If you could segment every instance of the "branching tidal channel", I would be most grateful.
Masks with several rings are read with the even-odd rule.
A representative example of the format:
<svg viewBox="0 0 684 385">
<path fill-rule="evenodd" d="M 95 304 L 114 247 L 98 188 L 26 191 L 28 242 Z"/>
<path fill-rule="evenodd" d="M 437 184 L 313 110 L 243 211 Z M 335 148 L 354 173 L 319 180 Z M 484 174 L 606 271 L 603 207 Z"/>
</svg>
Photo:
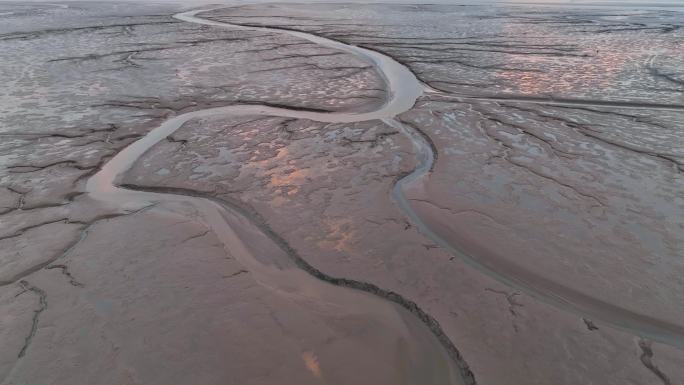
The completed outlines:
<svg viewBox="0 0 684 385">
<path fill-rule="evenodd" d="M 193 119 L 214 116 L 270 116 L 303 119 L 326 123 L 346 123 L 379 120 L 407 135 L 414 145 L 418 158 L 418 166 L 409 174 L 398 179 L 392 191 L 393 200 L 422 233 L 451 253 L 457 255 L 489 275 L 534 297 L 580 315 L 599 320 L 648 338 L 682 346 L 684 331 L 680 326 L 669 324 L 604 303 L 594 298 L 579 295 L 570 289 L 551 282 L 545 282 L 504 265 L 485 264 L 461 252 L 458 248 L 430 229 L 413 210 L 403 192 L 409 184 L 418 182 L 432 171 L 436 155 L 435 147 L 423 133 L 399 121 L 396 116 L 411 109 L 417 100 L 428 87 L 421 83 L 408 68 L 385 54 L 303 32 L 269 27 L 246 26 L 209 20 L 197 15 L 215 9 L 203 9 L 180 13 L 174 16 L 177 20 L 223 28 L 251 30 L 289 35 L 357 56 L 372 65 L 384 79 L 388 89 L 388 100 L 375 111 L 359 113 L 347 112 L 323 112 L 312 110 L 282 108 L 268 105 L 234 105 L 197 110 L 172 117 L 120 152 L 105 164 L 100 171 L 88 180 L 87 191 L 92 198 L 108 203 L 121 204 L 132 201 L 189 203 L 222 242 L 227 252 L 238 260 L 257 280 L 269 289 L 278 290 L 278 285 L 300 288 L 310 296 L 313 291 L 322 300 L 335 302 L 337 297 L 345 297 L 344 304 L 379 301 L 385 306 L 389 303 L 410 315 L 431 339 L 426 345 L 424 340 L 420 348 L 432 357 L 440 357 L 447 363 L 439 377 L 442 384 L 476 384 L 476 380 L 465 359 L 434 318 L 424 311 L 414 302 L 397 293 L 383 289 L 371 283 L 330 276 L 307 262 L 255 212 L 238 203 L 225 201 L 193 190 L 155 188 L 119 184 L 118 179 L 151 147 L 171 135 L 185 123 Z M 247 226 L 254 233 L 258 232 L 263 239 L 274 244 L 288 256 L 291 268 L 267 264 L 253 255 L 247 242 L 241 236 Z M 349 301 L 349 296 L 362 296 L 359 301 Z"/>
</svg>

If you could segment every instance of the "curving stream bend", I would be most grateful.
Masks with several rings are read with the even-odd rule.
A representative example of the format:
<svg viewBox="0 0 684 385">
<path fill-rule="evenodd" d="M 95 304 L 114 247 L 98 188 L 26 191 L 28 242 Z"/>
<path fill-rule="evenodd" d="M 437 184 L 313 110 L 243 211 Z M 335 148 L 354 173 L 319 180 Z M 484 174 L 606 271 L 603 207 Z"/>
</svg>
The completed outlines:
<svg viewBox="0 0 684 385">
<path fill-rule="evenodd" d="M 573 314 L 605 323 L 638 336 L 679 348 L 684 348 L 684 326 L 611 303 L 572 287 L 566 286 L 531 271 L 510 260 L 494 256 L 470 255 L 451 234 L 441 232 L 439 226 L 435 226 L 430 219 L 421 217 L 407 199 L 406 193 L 409 188 L 419 189 L 435 165 L 436 148 L 429 137 L 415 128 L 407 126 L 394 117 L 410 109 L 422 92 L 441 93 L 419 81 L 407 67 L 382 53 L 295 30 L 270 27 L 243 26 L 202 19 L 195 16 L 197 12 L 176 15 L 178 19 L 210 25 L 283 33 L 311 41 L 321 45 L 351 53 L 369 61 L 385 79 L 391 96 L 385 105 L 378 110 L 364 114 L 307 114 L 308 119 L 327 122 L 332 115 L 342 119 L 334 121 L 347 122 L 346 118 L 363 119 L 380 119 L 386 124 L 404 133 L 412 140 L 418 163 L 413 171 L 396 182 L 391 194 L 394 201 L 415 227 L 424 235 L 449 253 L 458 257 L 483 273 L 536 299 Z M 572 99 L 555 98 L 551 99 L 519 98 L 508 99 L 492 97 L 486 98 L 460 98 L 466 100 L 515 101 L 561 105 L 586 105 L 631 108 L 651 108 L 669 110 L 681 110 L 684 106 L 675 104 L 634 103 L 603 101 L 582 102 Z"/>
<path fill-rule="evenodd" d="M 393 292 L 382 289 L 372 284 L 348 279 L 332 277 L 320 271 L 306 262 L 256 214 L 237 205 L 195 192 L 170 189 L 166 191 L 144 191 L 128 189 L 119 185 L 119 178 L 149 149 L 192 119 L 214 116 L 262 115 L 306 119 L 327 123 L 338 123 L 381 120 L 411 135 L 393 116 L 410 109 L 425 88 L 408 69 L 391 58 L 376 52 L 316 36 L 298 32 L 264 28 L 245 27 L 198 18 L 197 13 L 213 10 L 205 9 L 180 13 L 173 17 L 183 21 L 221 27 L 285 33 L 328 47 L 351 53 L 374 65 L 386 82 L 390 97 L 378 110 L 362 113 L 325 113 L 255 105 L 234 105 L 194 111 L 172 117 L 117 154 L 86 182 L 86 190 L 91 198 L 108 204 L 121 205 L 132 202 L 189 203 L 223 244 L 227 252 L 244 266 L 260 284 L 279 295 L 306 303 L 332 304 L 340 309 L 366 317 L 370 328 L 381 328 L 383 333 L 395 333 L 393 340 L 399 340 L 411 347 L 391 358 L 396 373 L 402 377 L 391 381 L 431 385 L 460 384 L 476 384 L 475 378 L 460 353 L 433 318 L 414 303 Z M 269 242 L 284 252 L 287 258 L 267 257 L 249 249 L 253 243 Z M 428 166 L 432 161 L 427 158 L 420 163 Z M 430 157 L 432 152 L 419 151 Z"/>
<path fill-rule="evenodd" d="M 256 214 L 236 205 L 191 191 L 172 190 L 143 191 L 121 188 L 117 180 L 149 149 L 192 119 L 214 116 L 262 115 L 303 119 L 327 123 L 345 123 L 378 120 L 403 132 L 411 138 L 418 158 L 418 166 L 409 174 L 398 180 L 392 191 L 392 197 L 401 210 L 422 233 L 449 252 L 460 257 L 485 273 L 538 299 L 581 316 L 588 316 L 632 333 L 671 345 L 684 347 L 684 328 L 610 304 L 572 289 L 530 274 L 513 264 L 499 261 L 480 261 L 468 255 L 431 228 L 413 209 L 404 194 L 405 190 L 430 172 L 434 164 L 434 148 L 421 133 L 402 124 L 395 116 L 412 108 L 417 98 L 430 88 L 422 84 L 407 67 L 381 53 L 303 32 L 265 27 L 244 26 L 199 18 L 199 13 L 218 9 L 212 8 L 179 13 L 174 18 L 187 22 L 234 29 L 257 30 L 290 35 L 360 57 L 374 66 L 387 84 L 389 98 L 379 109 L 365 113 L 335 112 L 325 113 L 255 105 L 234 105 L 194 111 L 173 117 L 121 151 L 88 180 L 86 188 L 91 198 L 108 203 L 121 204 L 132 201 L 175 202 L 190 203 L 225 246 L 226 251 L 242 263 L 262 285 L 282 295 L 304 297 L 317 301 L 332 303 L 367 314 L 382 324 L 402 329 L 408 327 L 415 355 L 401 359 L 402 370 L 412 372 L 409 376 L 424 384 L 476 384 L 475 378 L 461 354 L 434 319 L 412 302 L 397 294 L 368 283 L 329 276 L 307 263 Z M 287 254 L 286 260 L 264 261 L 251 250 L 245 238 L 268 240 Z M 428 357 L 416 365 L 418 356 Z M 429 381 L 424 380 L 429 372 Z"/>
<path fill-rule="evenodd" d="M 420 82 L 408 68 L 385 54 L 307 33 L 288 29 L 237 25 L 198 18 L 196 14 L 204 11 L 193 11 L 175 16 L 181 20 L 209 25 L 289 34 L 321 45 L 351 53 L 372 63 L 386 82 L 390 93 L 390 99 L 378 110 L 362 114 L 334 113 L 330 114 L 304 113 L 297 116 L 323 122 L 346 122 L 370 119 L 380 119 L 386 124 L 406 134 L 412 140 L 418 163 L 413 171 L 396 182 L 391 194 L 394 201 L 415 227 L 425 236 L 451 254 L 458 257 L 483 273 L 536 299 L 571 313 L 605 323 L 638 336 L 679 348 L 684 348 L 684 326 L 608 302 L 572 287 L 566 286 L 535 273 L 505 258 L 472 256 L 449 234 L 442 234 L 438 226 L 433 226 L 429 218 L 421 217 L 407 199 L 406 193 L 409 188 L 419 189 L 435 165 L 436 149 L 430 138 L 416 128 L 409 127 L 393 117 L 412 108 L 417 98 L 424 93 L 441 93 Z M 634 108 L 681 109 L 680 105 L 632 105 L 619 102 L 595 102 L 591 105 L 616 106 Z M 575 105 L 578 101 L 565 99 L 540 100 L 525 98 L 518 101 Z M 278 110 L 279 116 L 291 117 L 291 111 Z M 501 101 L 496 98 L 483 98 L 494 102 Z"/>
</svg>

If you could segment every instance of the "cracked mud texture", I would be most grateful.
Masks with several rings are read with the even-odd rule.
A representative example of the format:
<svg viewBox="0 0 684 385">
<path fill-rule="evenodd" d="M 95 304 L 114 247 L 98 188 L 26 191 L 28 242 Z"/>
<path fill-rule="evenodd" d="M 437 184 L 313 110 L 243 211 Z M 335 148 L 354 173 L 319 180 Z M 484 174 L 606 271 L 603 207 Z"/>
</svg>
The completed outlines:
<svg viewBox="0 0 684 385">
<path fill-rule="evenodd" d="M 460 260 L 447 254 L 421 235 L 386 198 L 395 179 L 413 167 L 411 146 L 405 137 L 393 134 L 394 130 L 380 122 L 357 124 L 323 124 L 302 120 L 275 118 L 242 117 L 238 119 L 207 119 L 189 122 L 174 134 L 174 140 L 161 142 L 146 154 L 127 175 L 123 182 L 136 188 L 193 190 L 235 202 L 261 214 L 270 226 L 307 260 L 327 274 L 372 282 L 414 300 L 439 321 L 467 359 L 479 383 L 556 383 L 573 384 L 599 380 L 607 384 L 619 384 L 631 380 L 637 383 L 651 383 L 653 374 L 640 361 L 633 335 L 614 330 L 611 326 L 556 309 L 482 275 Z M 657 343 L 661 367 L 678 377 L 683 374 L 672 363 L 682 358 L 681 351 Z M 455 209 L 475 224 L 482 215 L 473 204 L 472 208 Z M 456 164 L 445 157 L 437 164 Z M 443 213 L 431 214 L 435 218 L 447 217 Z M 506 233 L 494 232 L 493 237 Z"/>
<path fill-rule="evenodd" d="M 256 4 L 217 10 L 214 19 L 242 24 L 267 25 L 310 32 L 387 53 L 411 68 L 422 81 L 437 89 L 469 95 L 512 95 L 561 96 L 588 99 L 655 101 L 684 104 L 684 64 L 682 55 L 684 31 L 681 8 L 635 7 L 575 7 L 504 4 L 493 6 L 489 4 L 452 5 L 448 4 L 276 4 L 268 5 Z"/>
<path fill-rule="evenodd" d="M 266 291 L 243 265 L 231 258 L 189 206 L 133 202 L 121 208 L 101 207 L 82 194 L 84 182 L 110 157 L 169 116 L 190 110 L 233 103 L 263 103 L 316 110 L 369 111 L 385 101 L 384 84 L 367 62 L 284 35 L 203 27 L 174 20 L 169 6 L 74 3 L 70 7 L 1 5 L 0 33 L 5 88 L 0 92 L 0 224 L 0 385 L 53 384 L 283 383 L 319 384 L 321 374 L 334 383 L 426 383 L 402 375 L 388 357 L 417 336 L 395 325 L 374 324 L 373 311 L 355 313 L 321 304 L 311 314 L 312 301 Z M 260 217 L 310 264 L 330 275 L 372 283 L 412 300 L 435 319 L 469 364 L 479 384 L 680 384 L 684 379 L 682 345 L 660 343 L 606 321 L 558 307 L 497 280 L 448 253 L 418 231 L 389 198 L 393 183 L 415 167 L 414 150 L 407 136 L 379 121 L 350 124 L 325 124 L 304 120 L 254 116 L 192 120 L 141 158 L 121 182 L 134 187 L 195 192 L 235 202 Z M 437 157 L 429 176 L 407 192 L 412 206 L 439 232 L 485 257 L 506 258 L 534 273 L 618 306 L 681 327 L 683 240 L 681 112 L 467 100 L 440 93 L 426 96 L 400 120 L 422 131 Z M 389 53 L 408 65 L 430 86 L 461 95 L 517 95 L 656 102 L 682 104 L 681 12 L 660 10 L 630 11 L 549 8 L 537 13 L 523 7 L 456 7 L 448 5 L 305 5 L 246 6 L 213 13 L 220 20 L 300 29 Z M 251 246 L 277 266 L 283 252 L 254 234 L 245 233 Z"/>
<path fill-rule="evenodd" d="M 549 280 L 600 300 L 658 320 L 681 326 L 682 308 L 673 304 L 684 302 L 683 284 L 684 262 L 681 257 L 684 249 L 684 202 L 680 199 L 684 183 L 681 175 L 682 141 L 677 128 L 684 124 L 684 113 L 663 111 L 656 117 L 643 111 L 587 110 L 575 108 L 486 102 L 458 103 L 425 100 L 400 118 L 411 124 L 422 127 L 435 142 L 440 156 L 430 180 L 409 193 L 409 197 L 437 231 L 455 239 L 455 243 L 472 247 L 471 253 L 494 265 L 501 260 L 530 274 L 525 278 Z"/>
<path fill-rule="evenodd" d="M 79 4 L 67 9 L 2 5 L 20 11 L 5 18 L 0 39 L 4 51 L 2 79 L 5 85 L 1 95 L 0 198 L 3 228 L 0 241 L 8 245 L 3 260 L 29 238 L 46 236 L 46 244 L 63 243 L 69 236 L 38 229 L 20 239 L 12 239 L 34 226 L 68 218 L 69 204 L 79 196 L 83 182 L 114 154 L 166 117 L 182 111 L 237 102 L 263 102 L 322 110 L 358 109 L 369 108 L 384 101 L 383 83 L 367 64 L 350 55 L 319 48 L 301 40 L 270 34 L 199 27 L 180 22 L 167 15 L 147 15 L 156 8 L 136 7 L 124 14 L 116 5 Z M 248 53 L 250 60 L 238 52 L 263 47 L 266 53 Z M 364 68 L 347 77 L 339 77 L 340 73 L 348 73 L 351 67 Z M 303 60 L 318 67 L 302 69 L 297 66 Z M 303 91 L 315 87 L 319 96 Z M 20 257 L 24 264 L 32 257 Z M 11 275 L 9 266 L 2 275 Z M 295 69 L 276 69 L 288 65 Z M 30 246 L 40 248 L 41 241 Z M 275 82 L 274 78 L 289 79 Z M 58 231 L 67 232 L 68 226 Z"/>
<path fill-rule="evenodd" d="M 146 15 L 150 10 L 144 7 L 122 14 L 118 6 L 79 4 L 67 9 L 37 9 L 21 6 L 22 12 L 4 17 L 9 20 L 0 34 L 3 56 L 1 107 L 0 184 L 2 188 L 2 211 L 62 205 L 72 201 L 78 193 L 74 186 L 79 185 L 113 154 L 144 134 L 148 128 L 174 113 L 215 105 L 264 102 L 320 110 L 370 109 L 384 101 L 383 83 L 367 64 L 350 55 L 324 49 L 300 40 L 279 35 L 201 27 L 180 22 L 167 15 Z M 301 68 L 302 60 L 315 67 Z M 264 53 L 248 52 L 256 48 L 264 49 Z"/>
<path fill-rule="evenodd" d="M 401 383 L 405 374 L 394 370 L 404 340 L 417 337 L 396 324 L 382 324 L 377 330 L 358 327 L 378 320 L 377 315 L 392 310 L 390 306 L 357 312 L 325 302 L 318 303 L 306 297 L 274 292 L 257 283 L 238 261 L 226 253 L 222 244 L 200 219 L 193 218 L 193 209 L 184 204 L 143 210 L 133 215 L 102 221 L 92 226 L 86 239 L 68 256 L 61 261 L 80 282 L 81 286 L 69 285 L 56 269 L 41 270 L 12 291 L 29 290 L 18 297 L 24 301 L 34 294 L 33 317 L 24 321 L 31 348 L 12 366 L 4 384 L 120 384 L 124 383 L 145 384 L 190 383 L 216 384 L 247 379 L 254 384 L 275 384 L 287 378 L 296 383 L 316 384 L 321 382 L 321 370 L 326 380 L 338 383 Z M 264 258 L 276 257 L 278 252 L 253 233 L 252 239 Z M 424 375 L 430 376 L 430 357 L 412 357 L 426 367 Z M 111 243 L 112 235 L 128 241 Z"/>
<path fill-rule="evenodd" d="M 372 110 L 385 100 L 384 84 L 372 67 L 351 55 L 325 49 L 301 40 L 272 34 L 199 27 L 170 18 L 176 10 L 168 6 L 122 6 L 115 4 L 72 3 L 68 9 L 44 4 L 25 5 L 2 4 L 3 20 L 0 32 L 3 60 L 1 104 L 0 201 L 0 247 L 0 288 L 2 295 L 0 382 L 6 384 L 138 383 L 135 378 L 146 373 L 132 372 L 116 360 L 120 348 L 108 336 L 112 319 L 96 312 L 107 306 L 97 274 L 110 274 L 106 263 L 90 277 L 71 264 L 71 258 L 120 258 L 95 251 L 84 256 L 81 251 L 86 246 L 94 224 L 141 209 L 139 202 L 117 209 L 92 204 L 82 193 L 84 181 L 99 169 L 106 160 L 167 117 L 188 110 L 235 103 L 258 103 L 316 110 Z M 301 378 L 301 384 L 316 380 L 302 364 L 299 352 L 271 378 Z M 245 376 L 257 377 L 291 354 L 280 352 Z M 211 371 L 222 366 L 225 354 L 217 354 L 222 363 L 208 364 L 207 376 L 217 383 L 233 376 Z M 261 354 L 264 346 L 276 346 L 275 336 L 264 335 L 261 343 L 253 342 L 254 354 L 243 359 Z M 157 378 L 153 370 L 147 383 L 167 383 L 176 373 L 169 370 Z M 238 342 L 239 330 L 236 326 L 232 342 L 218 346 L 225 353 L 233 344 L 248 345 L 249 341 Z M 231 299 L 238 302 L 265 294 L 244 293 Z M 113 294 L 117 303 L 125 303 L 127 294 L 120 291 Z M 143 353 L 133 347 L 129 359 L 136 362 Z M 169 315 L 177 320 L 175 332 L 187 331 L 180 318 Z M 120 244 L 122 237 L 108 237 L 107 229 L 103 241 Z M 216 325 L 201 353 L 224 325 Z M 294 325 L 310 325 L 314 320 L 290 321 Z M 92 303 L 78 301 L 85 290 Z M 390 342 L 375 342 L 379 349 L 392 346 Z M 169 337 L 168 333 L 156 334 L 149 329 L 142 334 Z M 248 364 L 236 359 L 233 371 Z M 186 369 L 186 374 L 196 380 L 197 371 Z M 318 339 L 333 339 L 334 329 Z M 333 344 L 335 349 L 365 350 Z M 279 335 L 278 326 L 262 326 Z M 254 305 L 256 316 L 261 317 L 258 305 Z M 155 357 L 160 365 L 168 358 Z M 141 334 L 129 333 L 137 340 Z M 147 255 L 144 249 L 136 257 Z M 250 323 L 236 320 L 236 325 Z M 194 301 L 199 297 L 185 296 Z"/>
</svg>

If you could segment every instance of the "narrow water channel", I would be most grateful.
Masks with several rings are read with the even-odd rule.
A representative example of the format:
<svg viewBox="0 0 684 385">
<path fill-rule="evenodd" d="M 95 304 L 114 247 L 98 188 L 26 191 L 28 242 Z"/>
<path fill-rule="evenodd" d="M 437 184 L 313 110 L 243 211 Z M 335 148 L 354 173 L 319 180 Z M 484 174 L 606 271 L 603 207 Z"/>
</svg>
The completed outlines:
<svg viewBox="0 0 684 385">
<path fill-rule="evenodd" d="M 263 223 L 241 208 L 208 196 L 175 192 L 134 191 L 119 186 L 118 180 L 149 149 L 191 120 L 204 117 L 257 115 L 287 117 L 333 123 L 366 121 L 380 119 L 390 124 L 399 124 L 393 117 L 411 108 L 422 93 L 423 86 L 408 69 L 391 58 L 376 52 L 300 32 L 286 31 L 290 34 L 326 46 L 354 54 L 374 65 L 387 84 L 389 98 L 378 110 L 362 113 L 322 113 L 254 105 L 237 105 L 199 110 L 172 117 L 120 152 L 88 180 L 86 189 L 91 198 L 110 204 L 122 205 L 133 201 L 167 203 L 190 203 L 197 211 L 203 220 L 222 242 L 227 252 L 244 266 L 260 284 L 277 294 L 307 305 L 314 314 L 324 308 L 343 309 L 344 314 L 353 314 L 361 321 L 358 326 L 365 338 L 363 342 L 356 341 L 362 349 L 386 355 L 377 361 L 392 364 L 378 365 L 377 370 L 384 373 L 368 373 L 369 378 L 378 378 L 388 385 L 427 385 L 474 384 L 475 380 L 463 358 L 435 320 L 409 300 L 368 283 L 329 276 L 310 265 L 292 250 Z M 268 28 L 241 27 L 200 18 L 197 14 L 208 10 L 197 10 L 174 15 L 178 20 L 221 27 L 273 31 Z M 336 357 L 336 366 L 353 365 L 354 360 L 349 357 Z M 313 351 L 325 350 L 326 346 L 318 346 Z M 343 367 L 347 371 L 356 371 L 355 367 Z M 338 383 L 328 378 L 324 383 Z M 280 251 L 264 253 L 264 249 Z"/>
</svg>

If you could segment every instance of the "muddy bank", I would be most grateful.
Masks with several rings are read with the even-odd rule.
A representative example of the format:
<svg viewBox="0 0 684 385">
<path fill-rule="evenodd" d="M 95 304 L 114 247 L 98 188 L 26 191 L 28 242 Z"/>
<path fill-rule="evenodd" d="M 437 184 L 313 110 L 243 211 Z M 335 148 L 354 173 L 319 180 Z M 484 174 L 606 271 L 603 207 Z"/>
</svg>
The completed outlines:
<svg viewBox="0 0 684 385">
<path fill-rule="evenodd" d="M 89 101 L 88 111 L 68 124 L 36 117 L 35 122 L 49 122 L 42 131 L 14 134 L 5 159 L 9 163 L 1 203 L 7 230 L 2 240 L 10 250 L 0 304 L 8 312 L 0 336 L 11 348 L 0 357 L 7 383 L 36 382 L 49 377 L 53 383 L 195 382 L 199 366 L 206 382 L 245 381 L 273 383 L 286 376 L 300 382 L 441 383 L 449 371 L 441 362 L 465 359 L 479 383 L 562 384 L 589 383 L 675 383 L 681 377 L 681 351 L 641 333 L 622 330 L 612 322 L 560 307 L 465 262 L 429 238 L 390 198 L 393 185 L 419 167 L 406 191 L 412 207 L 447 239 L 487 246 L 557 283 L 580 285 L 591 296 L 674 324 L 678 299 L 677 234 L 679 152 L 676 131 L 679 114 L 595 108 L 465 101 L 433 93 L 400 118 L 407 126 L 376 120 L 383 103 L 341 102 L 346 91 L 334 82 L 350 79 L 348 90 L 356 95 L 357 76 L 365 76 L 361 93 L 387 97 L 371 85 L 384 83 L 373 70 L 337 67 L 369 64 L 298 40 L 279 43 L 282 38 L 189 27 L 166 16 L 160 25 L 201 36 L 202 42 L 192 40 L 181 53 L 197 57 L 195 70 L 174 72 L 186 64 L 175 61 L 175 48 L 166 57 L 118 51 L 113 62 L 126 67 L 119 82 L 177 76 L 197 89 L 190 94 L 140 83 L 140 88 L 171 95 Z M 213 220 L 183 197 L 150 207 L 158 199 L 137 195 L 101 207 L 80 194 L 85 182 L 119 150 L 171 116 L 239 101 L 237 95 L 247 95 L 249 115 L 225 117 L 199 114 L 146 152 L 120 181 L 131 188 L 235 202 L 253 221 L 227 214 Z M 326 281 L 371 292 L 401 305 L 335 294 L 310 282 L 292 267 L 294 254 L 302 267 Z M 227 73 L 241 73 L 244 61 L 263 67 L 265 76 L 244 73 L 245 79 L 264 79 L 264 88 L 247 92 L 251 84 L 212 87 Z M 107 53 L 87 48 L 74 57 L 59 54 L 51 63 L 72 62 L 94 70 L 111 62 Z M 123 43 L 145 36 L 170 36 L 166 30 L 142 31 L 140 26 L 115 26 L 113 35 Z M 329 25 L 322 34 L 349 34 L 352 27 L 365 39 L 374 26 Z M 20 105 L 11 121 L 19 127 L 38 128 Z M 332 109 L 347 111 L 342 120 L 315 122 Z M 280 92 L 268 88 L 285 77 L 300 82 Z M 226 223 L 238 233 L 226 243 L 226 231 L 211 231 L 213 224 Z M 9 41 L 34 40 L 53 32 L 9 36 Z M 168 70 L 158 75 L 134 76 L 138 67 Z M 529 46 L 545 56 L 572 57 Z M 450 358 L 432 349 L 441 343 L 451 354 Z M 411 13 L 431 11 L 431 6 L 417 6 Z M 333 93 L 310 94 L 320 86 Z M 445 74 L 434 70 L 428 75 L 444 79 Z M 350 7 L 325 5 L 344 13 Z M 293 279 L 275 280 L 283 271 Z M 336 68 L 324 68 L 332 56 Z M 229 53 L 243 50 L 233 62 Z M 321 75 L 305 81 L 312 70 Z M 41 113 L 51 115 L 49 102 Z"/>
</svg>

